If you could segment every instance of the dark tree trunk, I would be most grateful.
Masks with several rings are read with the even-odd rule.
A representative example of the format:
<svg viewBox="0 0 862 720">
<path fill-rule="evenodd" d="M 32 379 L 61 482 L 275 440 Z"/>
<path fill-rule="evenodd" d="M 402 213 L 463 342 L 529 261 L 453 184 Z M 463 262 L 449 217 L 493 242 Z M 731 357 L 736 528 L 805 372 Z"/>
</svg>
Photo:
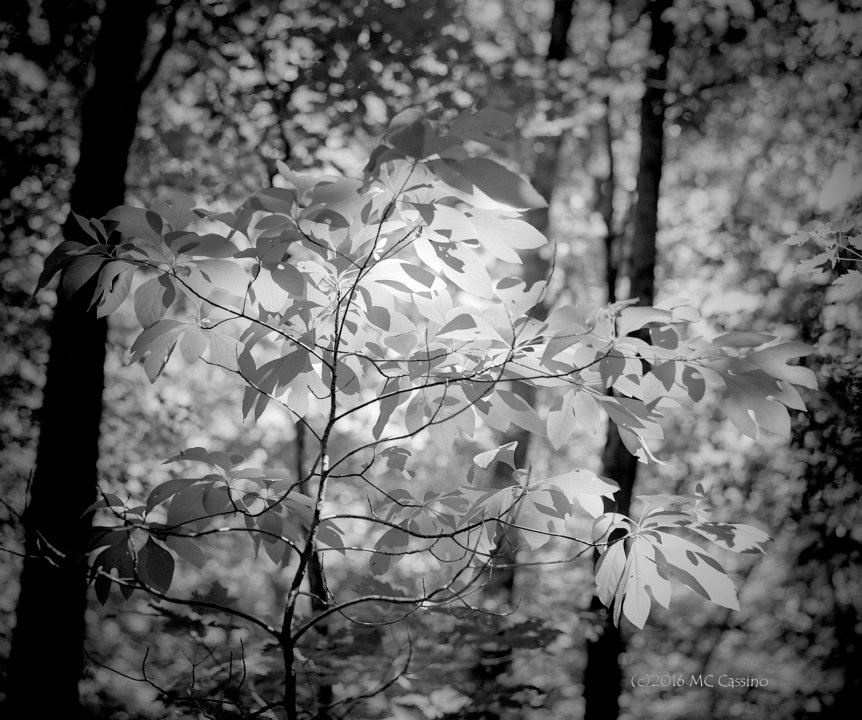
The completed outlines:
<svg viewBox="0 0 862 720">
<path fill-rule="evenodd" d="M 651 22 L 649 61 L 645 74 L 645 90 L 641 105 L 640 131 L 641 145 L 634 212 L 632 241 L 628 257 L 629 297 L 638 299 L 640 305 L 653 305 L 655 289 L 656 238 L 658 223 L 658 201 L 663 162 L 664 141 L 665 97 L 669 56 L 674 42 L 673 25 L 661 17 L 671 5 L 671 0 L 659 0 L 648 4 L 647 9 Z M 587 662 L 584 679 L 585 720 L 614 720 L 618 717 L 622 675 L 618 656 L 624 649 L 624 641 L 610 614 L 604 611 L 598 598 L 593 597 L 592 608 L 603 615 L 599 637 L 588 643 Z M 610 423 L 602 460 L 604 475 L 616 481 L 620 488 L 613 503 L 606 503 L 606 510 L 628 514 L 637 473 L 637 461 L 624 446 L 615 425 Z M 614 298 L 616 288 L 608 286 L 609 296 Z"/>
<path fill-rule="evenodd" d="M 550 32 L 549 46 L 546 58 L 549 61 L 560 61 L 566 59 L 569 51 L 568 36 L 573 17 L 574 0 L 555 0 Z"/>
<path fill-rule="evenodd" d="M 9 690 L 5 717 L 14 720 L 38 716 L 68 720 L 83 717 L 77 690 L 83 667 L 84 614 L 87 600 L 87 569 L 84 561 L 84 542 L 92 517 L 84 511 L 95 500 L 104 372 L 106 322 L 87 309 L 89 303 L 84 291 L 70 298 L 60 297 L 60 292 L 50 328 L 51 345 L 40 422 L 40 434 L 29 502 L 25 513 L 26 551 L 9 667 Z M 124 200 L 127 162 L 136 127 L 141 90 L 137 81 L 147 34 L 147 20 L 155 5 L 154 0 L 108 1 L 94 55 L 95 80 L 83 104 L 80 155 L 70 199 L 71 210 L 85 217 L 99 217 Z M 64 228 L 65 239 L 85 242 L 89 240 L 71 219 Z"/>
<path fill-rule="evenodd" d="M 484 596 L 495 599 L 495 606 L 501 609 L 512 608 L 515 579 L 515 567 L 520 540 L 517 530 L 507 529 L 497 539 L 494 554 L 494 566 L 483 589 Z M 499 676 L 507 672 L 511 664 L 512 652 L 507 643 L 488 643 L 482 648 L 479 663 L 473 672 L 478 686 L 477 698 L 486 704 L 483 717 L 489 720 L 499 717 L 496 700 L 500 690 Z M 562 135 L 540 138 L 541 150 L 537 153 L 531 177 L 531 183 L 549 204 L 553 195 L 562 143 Z M 548 63 L 565 59 L 569 53 L 568 34 L 573 18 L 574 0 L 555 0 L 547 58 Z M 546 279 L 550 267 L 548 259 L 534 251 L 525 258 L 521 276 L 528 289 L 535 283 Z M 527 431 L 520 429 L 501 437 L 501 445 L 516 441 L 515 464 L 518 468 L 526 468 L 531 434 Z M 545 235 L 549 230 L 549 207 L 531 210 L 527 219 Z M 494 487 L 504 488 L 512 484 L 511 469 L 503 463 L 496 463 L 492 483 Z M 513 388 L 532 407 L 536 400 L 535 388 L 517 383 Z M 529 314 L 536 319 L 544 320 L 549 309 L 543 300 Z"/>
</svg>

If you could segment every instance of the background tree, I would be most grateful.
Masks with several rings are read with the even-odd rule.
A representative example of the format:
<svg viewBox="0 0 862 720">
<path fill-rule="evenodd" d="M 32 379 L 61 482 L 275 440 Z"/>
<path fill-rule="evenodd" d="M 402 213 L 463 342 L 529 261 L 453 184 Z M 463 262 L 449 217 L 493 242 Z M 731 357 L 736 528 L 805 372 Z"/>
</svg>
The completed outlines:
<svg viewBox="0 0 862 720">
<path fill-rule="evenodd" d="M 674 26 L 665 15 L 673 2 L 648 2 L 646 9 L 650 24 L 649 42 L 640 115 L 640 151 L 632 219 L 631 240 L 625 249 L 628 298 L 640 305 L 652 306 L 655 301 L 655 276 L 660 188 L 664 159 L 666 100 L 669 58 L 674 44 Z M 624 648 L 619 626 L 608 617 L 598 631 L 598 637 L 587 645 L 587 663 L 584 676 L 586 719 L 599 718 L 611 720 L 619 715 L 618 698 L 623 676 L 618 657 Z M 631 510 L 631 499 L 637 475 L 638 459 L 632 452 L 631 441 L 626 443 L 615 425 L 609 424 L 602 459 L 602 474 L 616 482 L 621 489 L 608 504 L 608 511 L 628 515 Z M 609 300 L 618 297 L 614 287 L 616 273 L 612 271 L 607 278 Z M 612 268 L 614 248 L 612 243 L 607 243 L 608 268 Z M 612 234 L 613 204 L 609 211 L 608 234 Z M 597 597 L 593 606 L 597 609 L 601 606 Z M 614 190 L 612 185 L 609 189 L 611 203 Z M 648 334 L 643 332 L 642 338 L 648 340 Z M 613 163 L 611 147 L 609 162 Z"/>
<path fill-rule="evenodd" d="M 480 644 L 481 653 L 476 672 L 478 685 L 471 708 L 483 717 L 499 717 L 499 706 L 507 702 L 507 697 L 522 691 L 520 684 L 503 679 L 510 668 L 512 649 L 501 637 L 504 631 L 500 624 L 490 627 L 490 637 Z M 516 606 L 515 581 L 518 553 L 522 541 L 516 528 L 503 526 L 495 551 L 495 559 L 482 593 L 493 611 L 503 613 Z M 545 200 L 546 206 L 531 210 L 529 217 L 531 223 L 542 234 L 550 233 L 550 207 L 559 170 L 559 162 L 565 133 L 560 129 L 556 135 L 543 136 L 534 140 L 533 168 L 530 177 L 531 183 Z M 558 0 L 554 2 L 546 57 L 545 94 L 553 100 L 557 112 L 562 112 L 564 105 L 557 96 L 555 84 L 561 80 L 557 74 L 557 64 L 567 58 L 569 51 L 568 36 L 573 16 L 574 0 Z M 521 277 L 527 288 L 539 287 L 548 280 L 553 266 L 546 247 L 529 253 L 525 256 Z M 514 432 L 501 437 L 501 445 L 514 444 L 514 462 L 517 467 L 528 467 L 531 431 L 517 427 Z M 494 467 L 494 486 L 503 488 L 511 483 L 511 470 L 505 462 L 498 462 Z M 537 397 L 535 388 L 526 385 L 516 387 L 516 392 L 530 406 L 536 406 Z M 540 321 L 546 319 L 551 299 L 543 298 L 531 310 L 532 317 Z"/>
<path fill-rule="evenodd" d="M 668 116 L 678 138 L 670 146 L 671 185 L 664 194 L 667 219 L 678 217 L 675 212 L 699 195 L 697 177 L 706 178 L 704 166 L 693 163 L 690 170 L 683 170 L 684 157 L 694 159 L 687 152 L 712 138 L 718 140 L 715 149 L 732 147 L 741 132 L 753 145 L 741 154 L 749 158 L 749 163 L 738 156 L 727 164 L 717 162 L 723 168 L 734 167 L 727 203 L 716 209 L 727 221 L 716 221 L 711 208 L 702 219 L 716 239 L 722 238 L 721 245 L 713 245 L 713 260 L 702 260 L 717 269 L 728 262 L 736 276 L 734 287 L 747 287 L 743 293 L 751 301 L 745 310 L 735 304 L 722 310 L 726 290 L 710 293 L 714 299 L 707 306 L 707 314 L 720 323 L 727 323 L 729 317 L 762 318 L 766 307 L 777 307 L 768 302 L 761 308 L 758 298 L 794 297 L 795 291 L 788 288 L 776 256 L 770 261 L 764 259 L 770 245 L 779 245 L 784 234 L 778 227 L 783 223 L 791 227 L 808 217 L 820 191 L 806 194 L 803 189 L 812 177 L 803 173 L 779 187 L 772 181 L 761 187 L 756 179 L 763 171 L 776 182 L 780 176 L 779 166 L 787 168 L 799 162 L 795 151 L 781 139 L 790 135 L 803 142 L 791 128 L 798 122 L 810 129 L 806 141 L 821 148 L 824 154 L 820 172 L 824 182 L 843 165 L 848 141 L 845 134 L 852 123 L 845 114 L 849 109 L 844 102 L 829 100 L 826 93 L 820 96 L 824 114 L 819 121 L 829 128 L 821 134 L 811 126 L 810 105 L 798 115 L 778 98 L 785 94 L 796 97 L 791 106 L 799 107 L 797 92 L 806 95 L 812 78 L 822 72 L 832 72 L 834 78 L 845 78 L 843 71 L 832 65 L 824 46 L 808 44 L 821 33 L 780 4 L 756 5 L 749 16 L 739 17 L 709 18 L 707 22 L 680 22 L 680 18 L 673 17 L 683 41 L 676 52 L 678 62 L 687 69 L 684 77 L 671 75 L 674 102 L 668 107 Z M 760 458 L 742 470 L 691 461 L 679 470 L 679 482 L 684 484 L 686 468 L 700 478 L 721 478 L 717 492 L 727 493 L 733 477 L 751 477 L 753 497 L 740 505 L 752 505 L 762 515 L 768 510 L 775 518 L 769 523 L 774 527 L 785 527 L 786 500 L 777 499 L 788 490 L 787 481 L 799 478 L 799 468 L 782 462 L 790 459 L 780 455 L 780 459 Z M 692 650 L 696 666 L 716 668 L 731 661 L 725 644 L 739 626 L 735 617 L 727 626 L 722 620 L 708 621 L 698 630 L 683 629 L 670 643 L 699 634 L 703 639 L 701 651 Z M 660 271 L 667 280 L 677 275 L 679 253 L 688 254 L 690 232 L 677 233 L 673 228 L 675 221 L 667 221 L 667 258 Z M 752 92 L 759 93 L 758 107 L 770 106 L 775 122 L 761 127 L 763 135 L 745 122 L 747 103 Z M 823 10 L 823 16 L 835 32 L 830 34 L 839 55 L 846 50 L 842 34 L 834 23 L 841 12 L 834 6 Z M 775 47 L 793 47 L 793 71 L 773 64 Z M 715 692 L 710 692 L 704 712 L 719 714 L 728 707 Z M 829 191 L 845 197 L 854 195 L 852 176 L 848 173 L 845 182 Z M 628 668 L 648 667 L 646 656 L 639 658 L 642 649 L 628 652 Z M 770 220 L 754 218 L 777 202 L 784 207 L 780 222 L 775 214 Z M 757 594 L 762 586 L 762 574 L 758 571 L 748 584 L 750 594 Z M 624 708 L 643 701 L 641 694 L 627 691 Z M 673 281 L 670 294 L 693 292 L 683 282 Z M 692 457 L 703 456 L 703 447 L 686 450 Z M 695 282 L 703 282 L 713 271 L 704 269 Z M 783 204 L 778 200 L 786 194 L 794 196 L 796 200 Z M 780 613 L 777 595 L 771 598 L 773 611 Z M 714 167 L 706 173 L 721 186 Z M 710 443 L 710 433 L 704 429 L 701 442 Z M 737 222 L 730 220 L 738 211 L 745 217 Z M 772 487 L 776 477 L 786 478 L 778 487 Z M 752 263 L 744 272 L 737 263 Z M 762 501 L 759 492 L 765 493 L 772 500 Z M 764 47 L 773 47 L 773 52 L 762 53 Z M 749 705 L 744 712 L 756 712 Z M 811 152 L 809 144 L 802 154 Z M 832 91 L 838 91 L 840 79 Z M 745 623 L 746 632 L 753 626 Z M 697 157 L 713 157 L 707 153 Z"/>
</svg>

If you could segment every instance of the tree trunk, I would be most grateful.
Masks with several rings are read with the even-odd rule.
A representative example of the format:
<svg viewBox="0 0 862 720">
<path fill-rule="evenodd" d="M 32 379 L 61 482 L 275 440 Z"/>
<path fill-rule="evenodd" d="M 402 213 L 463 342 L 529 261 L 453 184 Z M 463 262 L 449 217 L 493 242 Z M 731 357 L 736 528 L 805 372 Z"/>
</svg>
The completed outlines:
<svg viewBox="0 0 862 720">
<path fill-rule="evenodd" d="M 517 530 L 509 529 L 500 533 L 493 554 L 493 568 L 483 589 L 485 597 L 494 599 L 494 606 L 501 611 L 512 607 L 515 579 L 515 567 L 520 540 Z M 488 642 L 480 651 L 480 660 L 473 673 L 480 691 L 476 694 L 487 704 L 483 717 L 489 720 L 499 717 L 496 700 L 500 689 L 499 679 L 511 666 L 511 648 L 503 642 Z M 537 153 L 530 182 L 550 205 L 558 169 L 562 135 L 539 139 L 541 150 Z M 573 16 L 574 0 L 555 0 L 550 40 L 546 58 L 549 63 L 565 59 L 570 51 L 567 39 Z M 536 251 L 525 257 L 521 276 L 527 288 L 545 279 L 550 268 L 549 261 Z M 514 460 L 518 468 L 526 468 L 531 433 L 519 429 L 505 434 L 500 443 L 518 442 Z M 549 207 L 531 210 L 527 218 L 542 234 L 547 234 L 550 226 Z M 503 463 L 495 463 L 491 485 L 503 489 L 511 484 L 511 469 Z M 517 384 L 512 389 L 533 407 L 536 400 L 535 387 Z M 529 314 L 539 320 L 544 320 L 549 310 L 543 300 Z"/>
<path fill-rule="evenodd" d="M 324 613 L 330 605 L 330 594 L 326 579 L 322 553 L 315 550 L 309 561 L 308 570 L 308 580 L 312 613 Z M 315 692 L 315 698 L 317 705 L 316 716 L 317 720 L 331 720 L 332 716 L 330 709 L 334 699 L 333 685 L 326 677 L 318 682 Z M 302 423 L 295 423 L 296 435 L 295 446 L 297 479 L 306 477 L 304 455 L 306 428 Z M 316 631 L 326 645 L 329 641 L 329 619 L 316 625 Z M 314 499 L 316 495 L 315 488 L 311 487 L 310 480 L 302 483 L 301 490 L 308 497 Z"/>
<path fill-rule="evenodd" d="M 663 163 L 664 140 L 665 96 L 669 55 L 674 43 L 673 25 L 661 17 L 672 4 L 671 0 L 659 0 L 648 4 L 648 12 L 651 22 L 648 65 L 645 74 L 645 89 L 641 105 L 640 131 L 641 145 L 636 190 L 637 195 L 633 216 L 633 232 L 628 265 L 629 297 L 638 299 L 640 305 L 652 305 L 654 301 L 659 189 Z M 609 613 L 603 610 L 598 598 L 594 597 L 591 607 L 604 615 L 599 637 L 588 643 L 587 662 L 584 679 L 585 720 L 614 720 L 618 717 L 622 675 L 618 657 L 624 649 L 624 640 Z M 617 482 L 620 488 L 613 503 L 606 503 L 605 510 L 628 514 L 637 473 L 637 460 L 626 449 L 614 424 L 610 422 L 602 460 L 604 475 Z M 616 287 L 609 287 L 609 297 L 615 297 Z"/>
<path fill-rule="evenodd" d="M 9 666 L 9 690 L 5 717 L 16 720 L 38 715 L 69 720 L 83 717 L 77 690 L 83 667 L 84 614 L 87 600 L 87 569 L 84 560 L 86 535 L 92 519 L 86 511 L 96 493 L 106 334 L 106 321 L 95 318 L 84 291 L 70 298 L 62 298 L 60 291 L 50 329 L 51 345 L 40 420 L 40 434 L 29 502 L 25 514 L 26 551 Z M 127 162 L 136 127 L 141 90 L 137 81 L 147 34 L 147 20 L 155 5 L 154 0 L 108 1 L 94 55 L 95 80 L 83 104 L 80 155 L 70 199 L 71 210 L 85 217 L 99 217 L 124 200 Z M 86 242 L 90 240 L 70 218 L 64 228 L 65 239 Z"/>
</svg>

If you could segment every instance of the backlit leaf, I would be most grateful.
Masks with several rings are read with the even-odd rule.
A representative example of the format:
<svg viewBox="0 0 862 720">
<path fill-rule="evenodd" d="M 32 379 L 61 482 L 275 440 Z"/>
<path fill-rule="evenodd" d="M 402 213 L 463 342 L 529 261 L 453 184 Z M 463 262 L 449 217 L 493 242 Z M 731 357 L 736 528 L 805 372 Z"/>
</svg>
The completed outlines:
<svg viewBox="0 0 862 720">
<path fill-rule="evenodd" d="M 159 274 L 158 276 L 147 280 L 135 291 L 134 300 L 134 306 L 137 319 L 143 328 L 147 329 L 163 318 L 166 311 L 173 303 L 176 298 L 176 292 L 169 276 L 165 274 Z"/>
<path fill-rule="evenodd" d="M 460 161 L 447 161 L 447 165 L 459 175 L 467 180 L 488 196 L 513 208 L 522 209 L 542 208 L 547 206 L 545 199 L 523 178 L 511 172 L 498 163 L 484 158 L 468 158 Z"/>
<path fill-rule="evenodd" d="M 473 463 L 477 466 L 483 469 L 487 469 L 495 462 L 502 462 L 515 470 L 515 460 L 514 456 L 517 445 L 517 441 L 513 441 L 494 449 L 477 454 L 473 459 Z"/>
</svg>

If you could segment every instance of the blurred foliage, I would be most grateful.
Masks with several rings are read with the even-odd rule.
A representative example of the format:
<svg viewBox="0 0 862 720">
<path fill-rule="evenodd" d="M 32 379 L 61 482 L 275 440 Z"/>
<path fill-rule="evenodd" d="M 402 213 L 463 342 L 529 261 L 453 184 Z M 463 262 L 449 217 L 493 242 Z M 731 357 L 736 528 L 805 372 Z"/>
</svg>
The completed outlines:
<svg viewBox="0 0 862 720">
<path fill-rule="evenodd" d="M 768 688 L 622 688 L 624 717 L 845 717 L 859 693 L 860 635 L 860 359 L 862 336 L 859 297 L 837 291 L 833 280 L 852 269 L 845 263 L 813 277 L 793 272 L 812 253 L 782 241 L 853 212 L 862 177 L 859 6 L 848 0 L 677 1 L 672 11 L 679 43 L 671 59 L 666 170 L 662 185 L 659 286 L 662 296 L 686 296 L 699 305 L 711 327 L 777 327 L 819 347 L 811 361 L 822 387 L 806 397 L 811 412 L 795 418 L 793 447 L 771 441 L 743 442 L 719 413 L 690 414 L 666 435 L 661 468 L 643 479 L 642 491 L 704 487 L 729 518 L 762 526 L 775 537 L 765 560 L 738 562 L 742 610 L 734 614 L 685 598 L 628 639 L 624 674 L 724 674 L 769 678 Z M 616 219 L 624 236 L 637 156 L 637 110 L 646 42 L 641 3 L 577 2 L 569 60 L 544 69 L 551 0 L 344 1 L 340 2 L 206 0 L 178 4 L 173 42 L 144 100 L 129 180 L 132 200 L 148 200 L 167 185 L 204 199 L 236 199 L 274 174 L 274 161 L 289 153 L 293 164 L 358 173 L 360 159 L 392 113 L 411 105 L 435 103 L 452 113 L 477 101 L 516 112 L 525 140 L 511 163 L 528 171 L 541 137 L 564 135 L 552 213 L 558 294 L 602 301 L 602 222 L 597 210 L 607 165 L 600 128 L 609 95 L 617 176 Z M 35 418 L 44 373 L 52 292 L 31 296 L 43 259 L 58 239 L 77 154 L 78 118 L 101 3 L 8 0 L 0 12 L 0 328 L 0 546 L 21 551 L 20 517 L 34 456 Z M 551 546 L 541 552 L 550 565 L 521 567 L 506 637 L 493 625 L 451 614 L 418 615 L 399 633 L 341 623 L 327 665 L 305 670 L 337 679 L 336 696 L 374 692 L 361 708 L 336 708 L 350 717 L 480 717 L 484 706 L 534 720 L 581 716 L 584 642 L 595 629 L 588 610 L 592 571 L 586 559 L 570 562 Z M 244 704 L 271 692 L 242 682 L 244 661 L 264 671 L 273 660 L 263 640 L 212 615 L 168 608 L 140 599 L 131 604 L 91 605 L 85 696 L 95 718 L 238 717 L 233 705 L 199 708 L 186 701 L 189 687 Z M 203 442 L 290 465 L 294 441 L 274 414 L 246 427 L 229 410 L 237 401 L 206 372 L 152 386 L 140 383 L 140 369 L 120 362 L 132 322 L 118 319 L 112 327 L 101 465 L 105 488 L 134 495 L 168 477 L 153 460 Z M 203 568 L 181 574 L 187 590 L 221 598 L 241 596 L 260 616 L 276 611 L 287 588 L 271 563 L 239 564 L 227 539 Z M 473 697 L 474 646 L 503 642 L 518 648 L 498 697 Z M 17 593 L 18 559 L 0 554 L 0 691 Z M 536 470 L 561 471 L 574 462 L 597 462 L 597 439 L 581 433 L 559 454 L 539 445 L 530 460 Z M 416 486 L 433 486 L 443 470 L 437 450 L 427 448 L 413 455 Z M 155 55 L 170 24 L 168 3 L 150 30 Z M 333 561 L 333 581 L 346 587 L 362 579 Z M 401 669 L 411 643 L 413 673 L 384 688 Z M 142 679 L 147 646 L 146 675 L 171 693 L 166 697 Z M 345 491 L 342 503 L 362 503 Z"/>
</svg>

